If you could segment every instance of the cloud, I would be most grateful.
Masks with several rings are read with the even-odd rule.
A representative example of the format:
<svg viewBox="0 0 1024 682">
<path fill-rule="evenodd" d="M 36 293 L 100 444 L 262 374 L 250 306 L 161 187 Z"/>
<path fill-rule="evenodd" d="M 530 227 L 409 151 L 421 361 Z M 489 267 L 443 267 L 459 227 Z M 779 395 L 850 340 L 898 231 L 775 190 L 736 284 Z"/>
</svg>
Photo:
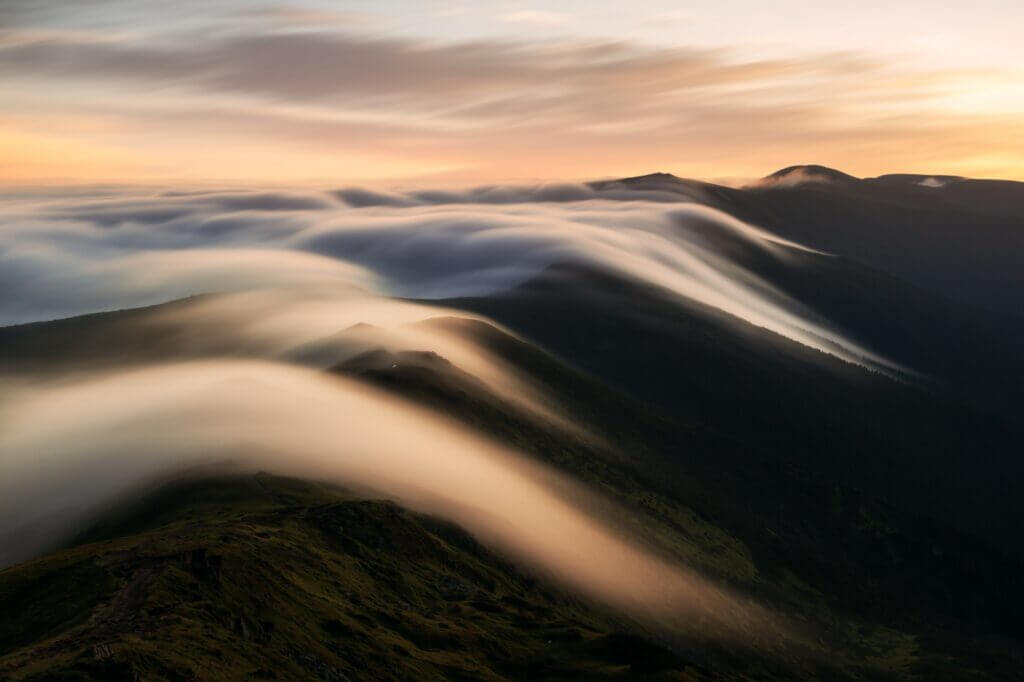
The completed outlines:
<svg viewBox="0 0 1024 682">
<path fill-rule="evenodd" d="M 742 60 L 725 50 L 686 48 L 650 48 L 619 41 L 484 41 L 445 43 L 399 38 L 364 37 L 333 31 L 235 33 L 140 42 L 129 38 L 99 39 L 80 34 L 27 36 L 20 40 L 9 39 L 0 51 L 2 72 L 11 77 L 95 79 L 130 79 L 152 87 L 181 86 L 197 92 L 242 93 L 278 100 L 343 103 L 359 111 L 394 106 L 404 111 L 457 112 L 467 104 L 482 104 L 507 97 L 539 105 L 539 115 L 564 106 L 576 115 L 589 111 L 592 117 L 611 118 L 625 112 L 635 115 L 653 108 L 652 95 L 665 101 L 656 108 L 663 109 L 699 96 L 698 104 L 713 102 L 726 94 L 750 99 L 752 88 L 771 88 L 779 95 L 797 95 L 808 83 L 821 82 L 845 100 L 867 91 L 875 95 L 892 73 L 882 61 L 846 53 L 822 54 L 802 58 Z M 910 97 L 923 95 L 916 86 L 942 82 L 942 72 L 904 75 L 886 93 Z M 612 107 L 605 112 L 592 109 L 598 103 Z M 801 96 L 798 101 L 804 104 L 820 101 Z"/>
<path fill-rule="evenodd" d="M 359 188 L 348 188 L 335 191 L 336 196 L 350 206 L 356 208 L 371 206 L 392 206 L 396 207 L 411 206 L 417 203 L 413 198 L 405 197 L 400 195 L 375 192 Z"/>
<path fill-rule="evenodd" d="M 233 15 L 232 18 L 262 22 L 274 27 L 322 27 L 328 25 L 334 25 L 350 27 L 372 27 L 379 23 L 379 19 L 371 14 L 347 9 L 310 9 L 282 4 L 270 4 L 263 6 L 246 6 Z"/>
<path fill-rule="evenodd" d="M 67 117 L 54 115 L 54 88 L 36 93 L 35 84 L 69 81 L 106 97 L 64 99 L 69 108 L 112 126 L 100 137 L 121 136 L 126 127 L 117 118 L 154 131 L 153 137 L 133 144 L 152 147 L 157 130 L 195 140 L 207 129 L 222 150 L 236 137 L 258 145 L 308 138 L 307 158 L 341 144 L 348 154 L 372 150 L 425 162 L 498 166 L 501 158 L 509 173 L 529 172 L 526 159 L 532 155 L 535 173 L 556 162 L 562 169 L 577 162 L 586 174 L 611 172 L 596 161 L 622 154 L 631 159 L 695 164 L 711 151 L 750 163 L 750 150 L 789 146 L 779 165 L 791 163 L 795 145 L 839 146 L 855 151 L 865 138 L 888 142 L 908 133 L 918 138 L 937 125 L 933 138 L 953 135 L 952 125 L 1001 116 L 1000 111 L 969 116 L 937 109 L 910 122 L 946 88 L 957 87 L 970 75 L 954 70 L 908 70 L 857 54 L 821 54 L 781 59 L 742 59 L 727 50 L 646 47 L 620 42 L 518 41 L 430 42 L 404 38 L 363 37 L 330 30 L 271 32 L 249 29 L 141 41 L 130 35 L 107 36 L 14 34 L 0 46 L 0 73 L 20 84 L 16 111 L 26 112 L 19 125 L 37 129 L 55 116 L 55 127 L 67 131 Z M 985 76 L 992 82 L 1016 83 L 1013 72 L 992 70 Z M 81 134 L 87 139 L 97 133 L 91 126 Z M 259 169 L 239 167 L 242 175 Z M 133 83 L 129 95 L 120 84 Z M 276 173 L 297 171 L 278 167 Z"/>
<path fill-rule="evenodd" d="M 327 32 L 242 34 L 222 39 L 193 40 L 188 44 L 150 45 L 125 41 L 98 41 L 77 39 L 73 36 L 42 38 L 8 45 L 2 52 L 1 69 L 9 75 L 39 75 L 94 78 L 129 78 L 153 84 L 182 84 L 205 90 L 258 94 L 274 97 L 322 99 L 345 95 L 441 97 L 525 83 L 530 76 L 546 68 L 540 59 L 542 55 L 517 44 L 475 43 L 441 46 L 394 39 L 365 39 Z"/>
<path fill-rule="evenodd" d="M 64 317 L 96 311 L 146 306 L 204 293 L 217 293 L 279 287 L 332 286 L 343 288 L 366 286 L 374 277 L 358 266 L 314 254 L 274 249 L 164 249 L 142 250 L 106 249 L 96 244 L 87 254 L 74 248 L 67 250 L 28 245 L 5 247 L 0 253 L 0 285 L 5 289 L 0 304 L 0 318 L 6 324 Z"/>
<path fill-rule="evenodd" d="M 358 208 L 378 206 L 405 207 L 456 204 L 495 204 L 562 203 L 600 199 L 630 201 L 642 200 L 647 201 L 677 202 L 686 197 L 686 187 L 678 185 L 669 190 L 645 190 L 611 182 L 580 184 L 561 183 L 528 186 L 502 185 L 492 185 L 460 190 L 412 190 L 405 192 L 390 192 L 371 191 L 359 188 L 348 188 L 334 191 L 334 195 L 351 207 Z"/>
<path fill-rule="evenodd" d="M 0 567 L 54 545 L 105 505 L 155 482 L 203 466 L 221 465 L 238 472 L 265 471 L 331 480 L 376 495 L 385 495 L 415 509 L 448 517 L 506 553 L 581 592 L 655 623 L 689 629 L 699 620 L 706 636 L 741 637 L 779 626 L 766 611 L 645 550 L 604 523 L 601 516 L 617 512 L 608 503 L 558 473 L 456 426 L 447 420 L 356 383 L 315 372 L 253 361 L 216 361 L 117 371 L 66 383 L 22 389 L 0 414 Z"/>
<path fill-rule="evenodd" d="M 94 200 L 26 199 L 13 201 L 7 212 L 15 226 L 0 235 L 0 281 L 7 293 L 0 301 L 0 320 L 9 323 L 161 302 L 194 294 L 269 289 L 304 292 L 361 289 L 384 295 L 423 299 L 484 295 L 515 287 L 552 265 L 581 264 L 653 284 L 685 301 L 716 308 L 745 321 L 849 361 L 884 369 L 889 364 L 831 327 L 829 323 L 748 270 L 737 253 L 787 261 L 797 245 L 786 243 L 719 210 L 687 201 L 689 193 L 700 193 L 698 184 L 635 193 L 613 182 L 589 185 L 493 186 L 466 190 L 383 192 L 351 189 L 319 194 L 217 192 L 111 197 Z"/>
<path fill-rule="evenodd" d="M 705 633 L 737 638 L 778 627 L 771 615 L 628 540 L 602 520 L 619 512 L 566 478 L 425 411 L 321 371 L 369 349 L 435 351 L 512 406 L 585 442 L 595 437 L 572 423 L 542 389 L 453 328 L 421 323 L 454 313 L 443 306 L 400 300 L 394 296 L 437 297 L 491 293 L 515 286 L 552 264 L 579 263 L 657 286 L 684 305 L 710 306 L 854 362 L 885 364 L 745 268 L 738 252 L 787 261 L 797 248 L 714 209 L 656 194 L 660 202 L 610 183 L 383 193 L 349 190 L 339 193 L 108 189 L 96 198 L 50 192 L 12 193 L 0 202 L 0 320 L 12 322 L 158 302 L 210 291 L 213 295 L 141 313 L 69 343 L 97 348 L 88 367 L 60 357 L 44 364 L 10 366 L 0 379 L 0 562 L 12 562 L 54 546 L 104 505 L 186 470 L 230 462 L 235 471 L 267 471 L 335 480 L 456 521 L 510 555 L 588 595 L 656 624 L 687 628 L 699 621 Z"/>
<path fill-rule="evenodd" d="M 83 20 L 74 31 L 36 28 L 17 11 L 0 38 L 0 72 L 6 83 L 0 129 L 0 177 L 15 179 L 64 177 L 319 180 L 357 182 L 445 173 L 463 182 L 641 173 L 664 168 L 701 177 L 754 177 L 803 157 L 870 175 L 901 165 L 929 173 L 1020 173 L 1024 132 L 1015 104 L 1022 80 L 1016 66 L 995 64 L 989 68 L 947 68 L 857 52 L 796 53 L 785 57 L 753 58 L 742 48 L 657 47 L 614 40 L 438 40 L 372 32 L 359 23 L 322 20 L 301 9 L 273 6 L 245 13 L 265 20 L 233 22 L 199 5 L 187 32 L 177 21 L 140 30 L 102 30 Z M 554 20 L 558 13 L 511 9 L 506 13 L 519 20 Z M 975 90 L 991 105 L 967 107 Z M 111 12 L 131 25 L 130 5 Z M 104 14 L 91 3 L 83 18 Z"/>
</svg>

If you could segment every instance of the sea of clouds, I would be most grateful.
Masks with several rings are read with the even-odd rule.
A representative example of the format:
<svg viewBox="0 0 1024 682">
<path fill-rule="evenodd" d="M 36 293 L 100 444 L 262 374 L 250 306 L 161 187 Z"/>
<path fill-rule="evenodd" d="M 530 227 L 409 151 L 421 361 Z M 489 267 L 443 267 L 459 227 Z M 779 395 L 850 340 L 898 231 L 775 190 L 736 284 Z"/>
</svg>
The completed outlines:
<svg viewBox="0 0 1024 682">
<path fill-rule="evenodd" d="M 737 243 L 766 257 L 785 260 L 798 246 L 774 237 L 723 212 L 665 191 L 634 191 L 611 183 L 599 189 L 589 185 L 478 188 L 464 191 L 421 191 L 390 193 L 353 189 L 322 192 L 290 191 L 150 191 L 109 189 L 96 195 L 49 192 L 8 193 L 0 203 L 0 324 L 13 324 L 159 303 L 196 294 L 269 289 L 352 287 L 384 296 L 426 299 L 487 295 L 521 284 L 553 264 L 580 264 L 600 268 L 665 288 L 682 299 L 708 305 L 803 344 L 861 364 L 885 365 L 884 361 L 836 331 L 797 302 L 751 272 L 730 255 Z"/>
<path fill-rule="evenodd" d="M 602 190 L 586 185 L 386 193 L 352 189 L 332 191 L 151 190 L 132 188 L 9 191 L 0 200 L 0 325 L 10 325 L 195 298 L 107 322 L 109 335 L 90 361 L 65 373 L 58 357 L 2 369 L 0 386 L 0 566 L 56 548 L 108 505 L 169 477 L 210 465 L 330 479 L 453 519 L 507 553 L 591 596 L 660 622 L 690 613 L 733 633 L 769 626 L 765 612 L 623 536 L 606 521 L 619 512 L 579 484 L 446 418 L 322 370 L 371 349 L 434 351 L 475 378 L 498 399 L 576 438 L 591 438 L 544 391 L 469 335 L 429 321 L 449 317 L 473 317 L 444 302 L 451 297 L 501 295 L 557 264 L 584 265 L 646 283 L 686 304 L 708 306 L 852 362 L 885 365 L 747 268 L 737 253 L 790 262 L 802 248 L 677 193 L 633 191 L 612 185 Z"/>
</svg>

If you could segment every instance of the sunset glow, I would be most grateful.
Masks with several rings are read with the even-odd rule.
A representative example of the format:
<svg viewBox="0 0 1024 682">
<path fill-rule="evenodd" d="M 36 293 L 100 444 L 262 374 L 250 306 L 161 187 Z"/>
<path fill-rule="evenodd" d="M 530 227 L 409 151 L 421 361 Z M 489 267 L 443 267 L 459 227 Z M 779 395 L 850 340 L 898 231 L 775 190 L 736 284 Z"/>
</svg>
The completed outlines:
<svg viewBox="0 0 1024 682">
<path fill-rule="evenodd" d="M 873 1 L 848 10 L 791 0 L 765 10 L 740 3 L 678 3 L 644 0 L 626 8 L 608 3 L 561 3 L 558 11 L 526 3 L 396 2 L 186 3 L 188 12 L 159 3 L 112 0 L 79 4 L 17 0 L 0 6 L 0 180 L 10 183 L 201 182 L 442 184 L 619 176 L 664 170 L 691 177 L 741 182 L 797 161 L 823 163 L 863 177 L 898 170 L 1024 179 L 1024 74 L 1016 35 L 1021 10 L 1013 3 L 991 0 L 974 3 L 969 19 L 918 0 L 892 8 Z"/>
</svg>

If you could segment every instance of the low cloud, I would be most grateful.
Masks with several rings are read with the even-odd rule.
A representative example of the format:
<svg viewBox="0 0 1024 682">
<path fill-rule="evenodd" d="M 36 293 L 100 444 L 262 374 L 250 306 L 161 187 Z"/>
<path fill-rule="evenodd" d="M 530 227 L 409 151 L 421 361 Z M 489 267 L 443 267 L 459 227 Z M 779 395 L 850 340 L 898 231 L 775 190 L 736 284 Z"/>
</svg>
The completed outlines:
<svg viewBox="0 0 1024 682">
<path fill-rule="evenodd" d="M 397 500 L 404 505 L 450 518 L 517 559 L 579 591 L 654 624 L 691 630 L 700 622 L 699 635 L 751 640 L 782 632 L 778 623 L 763 609 L 640 547 L 605 524 L 593 510 L 615 513 L 609 504 L 558 473 L 460 428 L 442 418 L 352 382 L 316 372 L 261 362 L 217 361 L 113 372 L 70 383 L 7 390 L 16 400 L 5 401 L 0 420 L 0 566 L 31 556 L 60 542 L 103 506 L 159 480 L 201 467 L 219 465 L 240 472 L 260 471 L 325 479 Z"/>
<path fill-rule="evenodd" d="M 10 323 L 154 303 L 195 294 L 264 289 L 354 288 L 390 296 L 433 299 L 490 294 L 519 285 L 551 265 L 583 264 L 656 285 L 686 300 L 713 307 L 798 342 L 860 364 L 885 367 L 886 363 L 747 269 L 732 256 L 736 246 L 782 261 L 797 248 L 715 209 L 684 200 L 701 188 L 682 185 L 678 194 L 663 190 L 634 193 L 612 182 L 606 185 L 498 186 L 459 191 L 413 191 L 391 194 L 352 189 L 320 194 L 180 193 L 146 197 L 111 197 L 95 200 L 12 200 L 6 212 L 14 226 L 0 236 L 0 279 L 9 294 L 0 301 L 0 320 Z"/>
<path fill-rule="evenodd" d="M 585 594 L 657 625 L 743 640 L 781 632 L 781 625 L 762 609 L 625 538 L 603 520 L 620 513 L 578 484 L 435 415 L 322 371 L 372 349 L 434 351 L 507 404 L 585 443 L 597 438 L 573 423 L 545 392 L 455 327 L 436 324 L 435 318 L 462 314 L 438 305 L 399 299 L 494 294 L 518 285 L 553 264 L 578 263 L 656 286 L 685 305 L 710 306 L 856 363 L 885 365 L 745 267 L 739 254 L 789 261 L 799 248 L 714 209 L 686 201 L 688 188 L 660 187 L 651 195 L 611 184 L 452 190 L 284 192 L 107 190 L 97 197 L 30 192 L 7 195 L 0 205 L 0 319 L 7 323 L 155 303 L 196 294 L 209 295 L 123 318 L 99 333 L 67 340 L 71 349 L 89 345 L 88 365 L 61 358 L 5 368 L 0 383 L 0 563 L 11 563 L 54 547 L 105 505 L 161 480 L 198 467 L 219 466 L 329 479 L 452 519 L 515 558 Z"/>
</svg>

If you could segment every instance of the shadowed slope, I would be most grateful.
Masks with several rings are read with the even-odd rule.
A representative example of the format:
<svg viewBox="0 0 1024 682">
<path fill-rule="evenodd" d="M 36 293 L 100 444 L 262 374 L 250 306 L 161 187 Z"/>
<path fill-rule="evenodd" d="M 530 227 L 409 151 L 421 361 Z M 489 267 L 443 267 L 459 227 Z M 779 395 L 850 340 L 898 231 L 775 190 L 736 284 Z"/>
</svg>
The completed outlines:
<svg viewBox="0 0 1024 682">
<path fill-rule="evenodd" d="M 974 180 L 943 176 L 886 176 L 870 179 L 858 179 L 835 170 L 817 166 L 798 166 L 784 169 L 745 189 L 715 186 L 662 174 L 629 179 L 621 185 L 641 192 L 650 189 L 674 194 L 681 199 L 706 203 L 787 239 L 818 250 L 847 257 L 949 298 L 1024 317 L 1024 273 L 1018 263 L 1024 251 L 1024 183 L 993 180 Z"/>
<path fill-rule="evenodd" d="M 329 487 L 262 475 L 237 479 L 204 479 L 163 488 L 124 516 L 115 517 L 92 532 L 94 538 L 110 537 L 0 572 L 0 590 L 5 606 L 0 629 L 0 675 L 14 679 L 188 679 L 200 676 L 221 679 L 382 679 L 631 678 L 640 675 L 673 680 L 686 670 L 696 673 L 701 665 L 649 642 L 633 627 L 542 584 L 487 551 L 465 533 L 448 523 L 407 512 L 389 503 L 357 499 Z"/>
<path fill-rule="evenodd" d="M 796 344 L 706 307 L 685 303 L 663 291 L 586 269 L 556 268 L 514 291 L 486 298 L 447 301 L 451 305 L 486 315 L 604 381 L 687 421 L 704 424 L 738 439 L 744 446 L 802 466 L 822 477 L 865 489 L 907 510 L 936 516 L 1007 547 L 1019 548 L 1023 539 L 1018 526 L 1010 521 L 1021 511 L 1014 483 L 1024 466 L 1018 455 L 1024 436 L 1009 420 L 967 406 L 958 400 L 907 385 Z"/>
<path fill-rule="evenodd" d="M 817 673 L 839 678 L 881 679 L 963 666 L 997 671 L 1013 664 L 1003 639 L 1012 633 L 1014 563 L 948 528 L 896 512 L 857 491 L 820 481 L 778 460 L 777 453 L 692 415 L 683 420 L 639 402 L 569 367 L 531 345 L 477 319 L 435 318 L 417 324 L 466 336 L 534 379 L 576 423 L 589 426 L 598 440 L 582 440 L 489 392 L 487 385 L 437 354 L 417 351 L 371 351 L 333 368 L 442 412 L 571 473 L 619 503 L 627 513 L 616 520 L 619 530 L 661 553 L 754 596 L 782 614 L 802 621 L 820 642 L 809 650 L 755 658 L 683 637 L 671 645 L 678 655 L 667 658 L 639 641 L 610 637 L 607 646 L 640 657 L 623 661 L 621 653 L 595 653 L 589 648 L 565 648 L 530 671 L 534 677 L 543 666 L 558 671 L 556 676 L 652 673 L 640 665 L 749 676 L 753 679 L 791 679 Z M 156 666 L 181 673 L 224 647 L 245 652 L 252 641 L 270 652 L 249 659 L 271 667 L 346 671 L 350 659 L 369 670 L 398 655 L 423 676 L 430 676 L 440 658 L 462 661 L 440 669 L 449 677 L 470 664 L 478 677 L 489 669 L 513 678 L 531 656 L 522 643 L 498 649 L 472 638 L 475 655 L 466 655 L 447 639 L 436 657 L 438 617 L 425 621 L 362 602 L 314 607 L 332 610 L 325 636 L 314 622 L 302 626 L 304 634 L 276 625 L 267 641 L 266 607 L 232 602 L 234 590 L 252 591 L 243 584 L 229 592 L 199 592 L 203 604 L 182 623 L 170 616 L 156 624 L 145 611 L 133 617 L 147 634 L 143 641 L 181 638 L 195 626 L 215 641 L 188 661 L 120 639 L 107 649 L 91 649 L 96 629 L 79 630 L 66 650 L 86 652 L 66 664 L 106 675 L 107 666 Z M 339 566 L 327 551 L 295 537 L 280 546 L 280 560 L 260 549 L 269 539 L 309 535 L 292 521 L 295 506 L 306 504 L 286 490 L 272 497 L 286 509 L 269 515 L 242 510 L 224 515 L 213 506 L 184 511 L 173 505 L 149 514 L 133 513 L 134 525 L 108 524 L 92 534 L 93 539 L 135 534 L 137 539 L 113 540 L 119 552 L 138 545 L 115 564 L 130 587 L 145 566 L 179 581 L 159 566 L 192 566 L 191 556 L 234 556 L 235 566 L 253 564 L 259 571 L 252 578 L 275 586 L 262 599 L 306 602 L 307 597 L 293 597 L 272 571 L 300 578 L 304 593 L 363 593 L 371 583 L 378 602 L 420 604 L 425 586 L 406 582 L 426 570 L 405 565 L 419 558 L 391 545 L 371 546 L 373 559 L 359 553 L 358 574 L 319 570 L 305 578 L 294 572 L 307 561 L 294 551 L 312 552 L 324 566 Z M 384 528 L 375 513 L 339 524 L 357 538 L 379 536 Z M 532 627 L 510 614 L 511 625 L 494 637 L 522 639 L 518 629 Z M 78 622 L 91 607 L 68 602 L 69 622 Z M 620 626 L 582 630 L 584 644 Z M 165 522 L 177 529 L 167 540 L 174 551 L 143 549 L 163 546 Z M 84 581 L 103 586 L 106 573 L 92 574 L 87 561 Z M 454 611 L 462 627 L 474 621 L 473 610 Z M 424 580 L 438 582 L 455 571 L 458 584 L 468 584 L 453 568 Z M 179 605 L 154 606 L 157 615 L 178 614 Z M 848 365 L 821 355 L 825 367 L 850 369 Z M 380 575 L 404 575 L 401 583 L 380 583 Z M 337 640 L 346 653 L 337 659 L 329 645 Z M 10 660 L 29 660 L 35 655 L 30 647 Z M 609 295 L 592 281 L 591 295 Z M 364 616 L 379 624 L 364 631 Z M 79 551 L 94 556 L 98 550 L 88 545 Z M 485 617 L 502 622 L 504 610 Z M 410 654 L 387 648 L 393 641 Z M 181 554 L 203 548 L 204 555 Z"/>
</svg>

